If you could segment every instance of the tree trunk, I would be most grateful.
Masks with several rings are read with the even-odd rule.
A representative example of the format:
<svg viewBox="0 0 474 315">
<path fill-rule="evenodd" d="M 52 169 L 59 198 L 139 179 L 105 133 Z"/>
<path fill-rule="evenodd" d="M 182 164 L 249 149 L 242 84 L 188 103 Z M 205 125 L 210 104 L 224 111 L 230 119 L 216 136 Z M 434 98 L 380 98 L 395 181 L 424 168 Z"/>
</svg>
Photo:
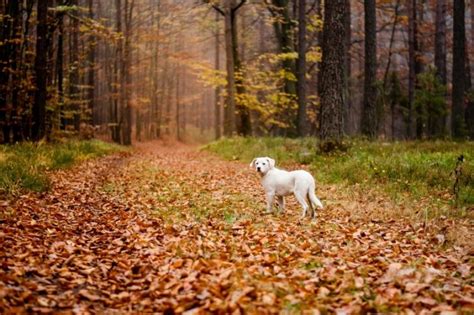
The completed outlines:
<svg viewBox="0 0 474 315">
<path fill-rule="evenodd" d="M 283 79 L 282 91 L 289 100 L 284 117 L 280 117 L 280 119 L 285 120 L 290 127 L 280 131 L 287 135 L 293 135 L 298 134 L 298 130 L 294 127 L 298 128 L 299 120 L 298 116 L 300 116 L 299 109 L 295 114 L 290 103 L 297 101 L 297 93 L 298 83 L 293 79 L 298 77 L 298 70 L 294 60 L 287 55 L 294 52 L 295 52 L 294 41 L 294 24 L 291 16 L 290 15 L 290 0 L 272 0 L 272 4 L 269 6 L 269 10 L 273 17 L 273 25 L 278 45 L 278 53 L 286 55 L 281 62 L 281 67 L 286 73 Z M 298 0 L 295 0 L 294 3 L 295 5 Z"/>
<path fill-rule="evenodd" d="M 362 118 L 362 125 L 361 127 L 362 133 L 372 140 L 377 136 L 377 104 L 376 69 L 376 8 L 376 4 L 375 0 L 364 0 L 365 24 L 365 63 L 364 86 L 364 100 Z"/>
<path fill-rule="evenodd" d="M 351 7 L 350 0 L 346 0 L 346 13 L 344 18 L 345 30 L 345 75 L 344 98 L 344 106 L 343 110 L 344 118 L 344 131 L 347 135 L 352 133 L 351 123 L 352 125 L 352 114 L 353 110 L 352 106 L 351 89 L 351 69 L 352 71 L 351 62 L 351 53 L 350 51 L 352 38 L 351 21 Z"/>
<path fill-rule="evenodd" d="M 64 129 L 66 125 L 66 122 L 64 118 L 64 65 L 64 14 L 59 13 L 58 18 L 58 31 L 57 44 L 56 71 L 56 76 L 59 108 L 58 112 L 60 129 Z"/>
<path fill-rule="evenodd" d="M 17 94 L 18 86 L 16 71 L 18 67 L 18 50 L 19 45 L 16 41 L 21 40 L 21 24 L 20 5 L 19 1 L 10 0 L 6 3 L 5 14 L 1 20 L 0 41 L 4 45 L 0 45 L 0 124 L 3 135 L 0 139 L 0 143 L 11 143 L 10 135 L 12 127 L 16 123 L 17 98 L 15 94 Z M 12 105 L 7 104 L 11 101 Z"/>
<path fill-rule="evenodd" d="M 124 105 L 125 105 L 123 117 L 124 128 L 122 129 L 123 143 L 125 145 L 132 145 L 132 118 L 131 93 L 132 77 L 130 72 L 131 70 L 132 50 L 131 43 L 132 19 L 135 0 L 125 0 L 124 5 L 125 20 L 124 45 L 124 58 L 123 63 L 124 85 L 122 88 L 124 91 Z"/>
<path fill-rule="evenodd" d="M 68 109 L 73 111 L 73 125 L 76 132 L 80 131 L 81 108 L 80 103 L 80 93 L 79 86 L 80 82 L 79 61 L 79 22 L 77 18 L 73 18 L 71 21 L 72 25 L 71 35 L 72 39 L 71 46 L 69 47 L 70 51 L 70 58 L 69 81 L 69 98 L 72 106 Z M 71 5 L 76 6 L 78 5 L 78 0 L 71 0 Z M 78 15 L 79 11 L 75 9 L 74 14 Z"/>
<path fill-rule="evenodd" d="M 447 85 L 447 74 L 446 51 L 446 0 L 437 0 L 436 5 L 435 39 L 435 63 L 437 78 L 443 85 Z M 445 112 L 436 119 L 432 118 L 429 120 L 436 121 L 430 129 L 430 133 L 435 136 L 439 136 L 443 134 L 445 130 L 446 120 L 447 105 L 445 102 L 444 108 Z"/>
<path fill-rule="evenodd" d="M 225 0 L 224 10 L 215 4 L 211 6 L 224 17 L 225 25 L 226 74 L 227 82 L 226 89 L 227 93 L 225 102 L 224 115 L 224 136 L 235 136 L 236 132 L 242 135 L 249 135 L 251 131 L 250 113 L 247 107 L 237 103 L 238 95 L 245 92 L 241 79 L 239 78 L 242 73 L 241 65 L 238 53 L 237 22 L 237 12 L 241 6 L 245 4 L 247 0 L 241 0 L 237 5 L 236 0 Z M 236 110 L 238 113 L 239 120 L 237 125 L 237 119 Z"/>
<path fill-rule="evenodd" d="M 471 22 L 471 37 L 470 44 L 466 45 L 466 71 L 469 77 L 469 81 L 466 87 L 466 92 L 468 96 L 465 117 L 468 135 L 471 140 L 474 139 L 474 87 L 472 81 L 474 77 L 474 73 L 472 73 L 473 67 L 474 66 L 469 60 L 470 56 L 468 47 L 470 47 L 471 51 L 474 46 L 474 0 L 470 0 Z"/>
<path fill-rule="evenodd" d="M 95 124 L 96 120 L 94 116 L 95 98 L 95 71 L 96 39 L 93 34 L 89 37 L 88 58 L 88 77 L 87 81 L 88 89 L 87 97 L 88 105 L 88 109 L 90 117 L 89 124 Z M 93 0 L 88 0 L 89 12 L 89 17 L 91 20 L 94 18 L 93 7 Z"/>
<path fill-rule="evenodd" d="M 465 71 L 466 52 L 465 47 L 465 0 L 458 0 L 454 1 L 453 16 L 453 70 L 452 85 L 453 83 L 452 92 L 452 134 L 454 138 L 461 138 L 465 136 L 466 132 L 465 128 L 464 105 L 465 81 L 466 76 Z"/>
<path fill-rule="evenodd" d="M 397 25 L 398 25 L 399 13 L 400 0 L 397 0 L 394 10 L 394 20 L 392 26 L 392 28 L 391 33 L 388 50 L 389 48 L 387 62 L 384 73 L 383 78 L 383 90 L 385 91 L 387 87 L 388 81 L 388 76 L 390 71 L 391 63 L 393 52 L 393 45 L 395 41 L 395 36 Z"/>
<path fill-rule="evenodd" d="M 176 110 L 175 122 L 176 124 L 176 138 L 178 141 L 182 141 L 181 124 L 181 116 L 180 118 L 181 112 L 181 88 L 181 67 L 177 64 L 175 70 L 176 74 L 176 78 L 175 82 L 176 88 L 175 92 Z"/>
<path fill-rule="evenodd" d="M 214 103 L 215 111 L 215 138 L 218 139 L 222 137 L 221 128 L 221 106 L 220 101 L 221 87 L 217 86 L 214 92 L 215 96 L 214 100 L 215 104 Z M 219 12 L 215 11 L 215 28 L 216 26 L 215 35 L 215 70 L 220 71 L 220 42 L 219 38 L 220 34 L 219 29 Z"/>
<path fill-rule="evenodd" d="M 111 121 L 112 137 L 113 141 L 117 143 L 121 143 L 121 139 L 120 135 L 121 131 L 121 125 L 119 115 L 122 104 L 123 86 L 122 81 L 123 74 L 120 70 L 123 62 L 123 41 L 121 37 L 118 41 L 115 54 L 114 67 L 114 82 L 112 85 L 112 89 L 114 97 L 111 113 Z M 122 30 L 122 17 L 121 13 L 122 7 L 121 0 L 115 0 L 116 20 L 116 32 L 121 34 Z"/>
<path fill-rule="evenodd" d="M 236 96 L 236 108 L 239 118 L 237 126 L 237 131 L 239 135 L 247 136 L 251 134 L 251 128 L 250 113 L 248 108 L 244 105 L 238 102 L 239 96 L 245 94 L 245 88 L 243 82 L 243 74 L 241 62 L 239 56 L 239 52 L 237 25 L 237 13 L 240 6 L 233 5 L 230 10 L 231 22 L 232 51 L 233 55 L 234 69 L 234 76 Z M 240 2 L 244 4 L 244 1 Z"/>
<path fill-rule="evenodd" d="M 21 1 L 18 5 L 17 3 L 12 13 L 13 21 L 13 31 L 14 29 L 13 37 L 16 42 L 12 54 L 12 68 L 13 72 L 12 77 L 12 99 L 11 128 L 13 139 L 13 143 L 17 143 L 23 140 L 21 118 L 21 107 L 25 107 L 25 104 L 20 101 L 19 98 L 22 88 L 20 85 L 22 79 L 21 76 L 21 68 L 23 61 L 21 48 L 24 41 L 22 38 L 23 18 L 24 9 Z"/>
<path fill-rule="evenodd" d="M 415 6 L 415 13 L 417 17 L 415 24 L 415 46 L 416 50 L 415 55 L 415 73 L 416 79 L 415 86 L 415 90 L 419 90 L 420 88 L 418 80 L 418 75 L 424 71 L 424 65 L 422 61 L 423 53 L 423 38 L 418 38 L 419 34 L 418 29 L 423 26 L 424 18 L 424 4 L 425 0 L 420 0 Z M 425 122 L 427 114 L 427 109 L 423 106 L 418 106 L 416 109 L 416 136 L 418 140 L 424 137 L 426 133 Z"/>
<path fill-rule="evenodd" d="M 415 115 L 413 108 L 414 95 L 416 78 L 416 73 L 415 69 L 416 63 L 417 43 L 416 20 L 416 0 L 407 0 L 408 22 L 408 37 L 409 53 L 408 60 L 409 72 L 408 95 L 408 109 L 407 130 L 407 134 L 410 139 L 414 138 L 413 119 Z"/>
<path fill-rule="evenodd" d="M 47 21 L 48 15 L 48 7 L 49 1 L 45 0 L 37 2 L 37 19 L 38 23 L 37 28 L 36 53 L 35 62 L 35 69 L 36 89 L 34 102 L 32 112 L 33 116 L 32 133 L 32 137 L 34 141 L 38 141 L 42 139 L 46 136 L 46 111 L 47 89 L 47 56 L 49 43 L 48 40 L 48 25 Z"/>
<path fill-rule="evenodd" d="M 236 96 L 234 68 L 234 61 L 232 31 L 232 20 L 230 12 L 230 8 L 226 13 L 224 17 L 225 21 L 225 37 L 226 59 L 227 83 L 226 88 L 227 92 L 224 116 L 224 135 L 228 137 L 233 136 L 236 131 Z"/>
<path fill-rule="evenodd" d="M 345 39 L 344 34 L 345 30 L 344 19 L 346 7 L 346 0 L 335 0 L 333 1 L 325 1 L 324 6 L 324 19 L 321 74 L 321 80 L 319 83 L 319 92 L 321 100 L 320 129 L 320 137 L 323 143 L 331 143 L 331 146 L 339 146 L 342 139 L 343 133 L 343 105 L 344 97 L 343 92 L 345 69 L 344 55 Z"/>
<path fill-rule="evenodd" d="M 303 137 L 308 134 L 307 125 L 306 102 L 306 0 L 299 0 L 298 5 L 298 51 L 297 74 L 297 92 L 298 106 L 297 129 L 299 137 Z"/>
</svg>

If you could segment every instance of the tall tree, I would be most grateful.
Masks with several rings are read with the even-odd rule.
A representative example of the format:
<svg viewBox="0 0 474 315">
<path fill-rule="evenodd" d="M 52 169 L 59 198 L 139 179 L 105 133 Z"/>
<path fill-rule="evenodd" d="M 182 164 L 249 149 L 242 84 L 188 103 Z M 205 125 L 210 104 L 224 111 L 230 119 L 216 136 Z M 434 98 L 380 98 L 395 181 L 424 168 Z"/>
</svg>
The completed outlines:
<svg viewBox="0 0 474 315">
<path fill-rule="evenodd" d="M 244 94 L 244 88 L 241 77 L 242 73 L 242 67 L 239 56 L 238 49 L 237 15 L 238 11 L 248 0 L 240 0 L 237 4 L 237 0 L 225 0 L 225 4 L 222 8 L 214 4 L 211 6 L 224 17 L 225 25 L 226 68 L 227 72 L 227 83 L 226 88 L 227 92 L 226 99 L 226 104 L 224 114 L 224 134 L 229 137 L 237 132 L 242 135 L 251 135 L 251 130 L 250 111 L 244 106 L 237 103 L 238 95 Z M 239 121 L 237 122 L 236 111 L 238 114 Z M 204 1 L 208 3 L 209 1 Z"/>
<path fill-rule="evenodd" d="M 416 80 L 416 56 L 418 49 L 417 41 L 416 12 L 416 0 L 407 0 L 408 24 L 408 44 L 409 48 L 408 59 L 409 73 L 408 80 L 409 78 L 408 89 L 408 109 L 407 130 L 407 134 L 410 139 L 414 137 L 413 119 L 415 115 L 413 103 L 414 103 L 414 96 Z"/>
<path fill-rule="evenodd" d="M 352 39 L 351 19 L 351 5 L 350 0 L 346 0 L 346 12 L 344 20 L 345 28 L 345 76 L 344 99 L 344 130 L 346 134 L 350 134 L 352 131 L 351 125 L 353 113 L 353 108 L 352 99 L 350 95 L 351 87 L 351 74 L 352 70 L 351 53 L 350 51 Z"/>
<path fill-rule="evenodd" d="M 372 139 L 376 137 L 377 133 L 377 108 L 376 104 L 377 100 L 376 73 L 376 23 L 376 0 L 364 0 L 365 24 L 365 61 L 364 84 L 364 94 L 362 120 L 362 124 L 361 128 L 363 134 Z"/>
<path fill-rule="evenodd" d="M 122 143 L 126 145 L 132 145 L 132 116 L 131 93 L 132 78 L 131 73 L 132 49 L 131 43 L 132 29 L 132 20 L 135 2 L 135 0 L 124 0 L 124 15 L 125 13 L 124 22 L 125 27 L 124 34 L 124 51 L 123 68 L 124 84 L 122 88 L 124 92 L 123 98 L 124 110 L 122 118 L 123 120 L 123 128 Z"/>
<path fill-rule="evenodd" d="M 443 85 L 447 85 L 447 80 L 446 43 L 446 0 L 436 0 L 435 44 L 435 62 L 436 74 L 438 79 Z M 436 121 L 433 125 L 430 131 L 431 135 L 441 135 L 444 131 L 444 127 L 446 123 L 446 115 L 443 113 Z M 431 118 L 430 121 L 435 121 L 435 118 Z M 446 108 L 446 104 L 444 107 Z"/>
<path fill-rule="evenodd" d="M 96 44 L 96 39 L 93 33 L 89 36 L 88 43 L 89 44 L 88 51 L 88 68 L 87 89 L 87 93 L 88 109 L 90 117 L 90 123 L 93 124 L 95 123 L 94 115 L 95 97 L 95 66 Z M 91 21 L 94 19 L 93 0 L 88 0 L 88 16 Z"/>
<path fill-rule="evenodd" d="M 69 97 L 71 104 L 71 108 L 70 108 L 73 112 L 73 120 L 74 130 L 78 133 L 80 129 L 81 111 L 81 102 L 80 100 L 81 96 L 79 87 L 80 85 L 80 75 L 79 52 L 79 17 L 78 0 L 71 0 L 71 5 L 73 5 L 75 9 L 74 12 L 75 16 L 71 20 L 71 34 L 72 40 L 71 40 L 69 49 L 70 55 L 69 83 Z"/>
<path fill-rule="evenodd" d="M 285 73 L 283 80 L 283 84 L 282 91 L 285 95 L 285 99 L 289 99 L 285 103 L 290 104 L 297 100 L 297 82 L 294 78 L 298 78 L 297 67 L 293 56 L 291 55 L 295 52 L 294 37 L 294 23 L 291 14 L 290 9 L 292 2 L 289 0 L 271 0 L 271 4 L 266 4 L 273 18 L 273 24 L 278 46 L 278 53 L 281 54 L 281 66 Z M 293 114 L 289 107 L 286 115 L 289 125 L 294 125 L 295 118 L 298 126 L 298 114 L 296 118 Z M 286 134 L 294 134 L 294 128 L 285 131 Z M 295 0 L 293 4 L 297 4 Z"/>
<path fill-rule="evenodd" d="M 472 82 L 474 79 L 474 74 L 472 74 L 471 70 L 474 69 L 469 60 L 469 51 L 467 48 L 466 57 L 466 71 L 469 78 L 466 88 L 466 93 L 468 94 L 467 99 L 467 103 L 465 115 L 467 130 L 470 140 L 474 139 L 474 83 Z M 471 52 L 474 45 L 474 0 L 470 0 L 471 22 L 471 36 L 470 45 L 466 45 L 466 47 L 471 47 Z"/>
<path fill-rule="evenodd" d="M 298 51 L 297 74 L 297 93 L 298 105 L 297 128 L 298 134 L 300 137 L 308 135 L 307 117 L 306 110 L 306 0 L 299 0 L 298 5 Z"/>
<path fill-rule="evenodd" d="M 342 140 L 343 132 L 343 107 L 344 97 L 343 92 L 345 69 L 344 55 L 345 47 L 345 39 L 344 35 L 345 27 L 344 22 L 345 10 L 347 9 L 345 0 L 324 1 L 324 17 L 323 36 L 322 51 L 321 80 L 319 83 L 319 91 L 321 102 L 320 125 L 320 136 L 322 143 L 329 143 L 329 149 L 333 146 L 338 146 Z"/>
<path fill-rule="evenodd" d="M 49 0 L 37 1 L 37 17 L 38 23 L 37 28 L 36 51 L 35 63 L 34 67 L 35 71 L 36 88 L 34 102 L 32 112 L 33 115 L 32 120 L 32 136 L 33 140 L 38 141 L 42 139 L 46 136 L 46 111 L 47 89 L 47 73 L 48 69 L 47 64 L 47 57 L 49 41 L 48 32 L 48 14 Z"/>
<path fill-rule="evenodd" d="M 0 142 L 10 143 L 10 133 L 15 114 L 15 106 L 10 106 L 9 103 L 13 103 L 17 101 L 13 95 L 18 83 L 15 79 L 16 73 L 18 66 L 18 60 L 17 62 L 19 47 L 18 42 L 21 38 L 20 29 L 21 22 L 20 7 L 20 1 L 10 0 L 5 5 L 5 14 L 1 17 L 0 24 L 0 100 L 0 126 L 4 135 L 0 140 Z"/>
<path fill-rule="evenodd" d="M 216 86 L 214 93 L 215 111 L 215 138 L 218 139 L 222 137 L 221 128 L 221 109 L 220 98 L 221 90 L 220 86 Z M 220 71 L 220 42 L 219 19 L 219 12 L 216 11 L 215 14 L 215 56 L 215 60 L 214 67 L 215 65 L 215 70 Z"/>
<path fill-rule="evenodd" d="M 117 42 L 118 42 L 115 49 L 115 53 L 113 75 L 113 82 L 111 82 L 111 88 L 113 96 L 113 100 L 111 110 L 110 109 L 112 136 L 112 140 L 117 143 L 121 143 L 120 129 L 121 131 L 120 114 L 120 109 L 122 105 L 123 97 L 123 86 L 122 81 L 123 73 L 120 71 L 123 58 L 123 39 L 124 38 L 120 37 Z M 122 0 L 115 0 L 115 13 L 116 17 L 115 21 L 116 25 L 116 31 L 119 35 L 122 31 Z"/>
<path fill-rule="evenodd" d="M 466 68 L 465 66 L 466 60 L 465 39 L 466 41 L 465 28 L 465 0 L 454 1 L 453 14 L 453 50 L 452 93 L 452 133 L 453 137 L 458 138 L 465 136 L 466 132 L 464 106 L 466 75 Z"/>
</svg>

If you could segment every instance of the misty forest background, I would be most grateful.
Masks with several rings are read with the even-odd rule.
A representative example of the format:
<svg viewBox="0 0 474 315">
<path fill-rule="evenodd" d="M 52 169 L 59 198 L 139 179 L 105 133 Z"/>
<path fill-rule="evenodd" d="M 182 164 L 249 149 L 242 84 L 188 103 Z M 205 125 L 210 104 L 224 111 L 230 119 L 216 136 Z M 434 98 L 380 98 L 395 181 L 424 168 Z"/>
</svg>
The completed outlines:
<svg viewBox="0 0 474 315">
<path fill-rule="evenodd" d="M 474 96 L 472 84 L 474 49 L 474 1 L 420 0 L 361 1 L 281 0 L 106 0 L 102 1 L 84 0 L 0 0 L 0 143 L 47 140 L 78 134 L 86 138 L 97 136 L 123 144 L 165 137 L 191 141 L 205 141 L 232 135 L 308 136 L 319 135 L 321 139 L 340 142 L 344 135 L 387 139 L 474 138 Z"/>
</svg>

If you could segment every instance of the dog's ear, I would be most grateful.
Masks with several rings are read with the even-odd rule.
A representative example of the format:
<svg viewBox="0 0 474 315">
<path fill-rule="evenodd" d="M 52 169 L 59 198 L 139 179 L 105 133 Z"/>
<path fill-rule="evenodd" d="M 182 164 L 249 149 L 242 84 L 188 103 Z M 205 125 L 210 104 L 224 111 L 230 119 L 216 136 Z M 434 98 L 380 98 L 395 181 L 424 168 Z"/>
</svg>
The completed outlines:
<svg viewBox="0 0 474 315">
<path fill-rule="evenodd" d="M 271 168 L 274 168 L 275 166 L 275 160 L 271 158 L 267 157 L 266 159 L 268 162 Z"/>
<path fill-rule="evenodd" d="M 250 164 L 250 166 L 252 169 L 255 165 L 256 158 L 254 158 Z"/>
</svg>

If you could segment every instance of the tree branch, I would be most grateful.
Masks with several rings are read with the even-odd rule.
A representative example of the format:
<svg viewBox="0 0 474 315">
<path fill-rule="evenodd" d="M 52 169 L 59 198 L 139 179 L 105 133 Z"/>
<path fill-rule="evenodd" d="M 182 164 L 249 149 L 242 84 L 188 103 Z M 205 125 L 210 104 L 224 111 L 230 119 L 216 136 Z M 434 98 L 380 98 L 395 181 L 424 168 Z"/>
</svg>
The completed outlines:
<svg viewBox="0 0 474 315">
<path fill-rule="evenodd" d="M 225 16 L 226 15 L 224 11 L 224 10 L 221 9 L 218 5 L 212 4 L 211 3 L 212 8 L 213 8 L 219 13 L 223 16 Z M 209 4 L 210 4 L 210 0 L 203 0 L 204 3 Z"/>
<path fill-rule="evenodd" d="M 222 15 L 224 16 L 226 15 L 224 11 L 216 5 L 212 5 L 213 8 Z"/>
<path fill-rule="evenodd" d="M 232 13 L 236 12 L 237 10 L 247 2 L 247 0 L 241 0 L 239 4 L 235 7 L 231 9 Z"/>
</svg>

